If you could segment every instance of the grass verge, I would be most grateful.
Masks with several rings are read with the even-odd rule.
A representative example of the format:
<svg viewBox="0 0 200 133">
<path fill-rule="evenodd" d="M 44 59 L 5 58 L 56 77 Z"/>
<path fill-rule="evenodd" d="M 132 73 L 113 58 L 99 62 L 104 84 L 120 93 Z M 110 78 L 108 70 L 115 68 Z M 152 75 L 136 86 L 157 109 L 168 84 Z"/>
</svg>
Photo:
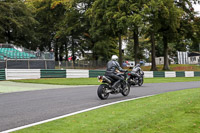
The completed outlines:
<svg viewBox="0 0 200 133">
<path fill-rule="evenodd" d="M 172 133 L 191 133 L 199 133 L 200 131 L 200 95 L 200 88 L 196 89 L 193 89 L 171 92 L 154 96 L 131 101 L 117 104 L 105 107 L 95 110 L 83 113 L 54 121 L 21 130 L 15 132 L 19 133 L 68 133 L 133 133 L 153 133 L 157 132 Z"/>
<path fill-rule="evenodd" d="M 16 82 L 32 83 L 47 84 L 64 85 L 98 85 L 101 83 L 97 82 L 97 78 L 49 78 L 47 79 L 38 79 L 22 80 L 13 80 Z M 200 81 L 200 77 L 177 77 L 173 78 L 146 78 L 144 79 L 144 83 L 159 83 L 176 82 L 185 82 L 196 81 Z"/>
<path fill-rule="evenodd" d="M 172 64 L 169 66 L 171 71 L 200 71 L 200 66 L 199 65 L 185 64 Z M 150 71 L 151 67 L 152 66 L 143 66 L 141 67 L 143 71 Z M 158 72 L 159 71 L 163 71 L 162 68 L 163 70 L 163 65 L 157 65 Z"/>
</svg>

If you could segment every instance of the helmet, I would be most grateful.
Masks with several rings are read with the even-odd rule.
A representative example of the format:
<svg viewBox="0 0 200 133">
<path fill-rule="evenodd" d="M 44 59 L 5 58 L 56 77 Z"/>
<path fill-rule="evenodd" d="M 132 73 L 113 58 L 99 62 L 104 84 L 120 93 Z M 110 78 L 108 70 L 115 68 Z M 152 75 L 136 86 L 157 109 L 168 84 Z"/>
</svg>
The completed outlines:
<svg viewBox="0 0 200 133">
<path fill-rule="evenodd" d="M 136 64 L 136 67 L 140 67 L 140 64 Z"/>
<path fill-rule="evenodd" d="M 118 56 L 116 55 L 112 55 L 112 58 L 110 58 L 114 61 L 118 60 Z"/>
</svg>

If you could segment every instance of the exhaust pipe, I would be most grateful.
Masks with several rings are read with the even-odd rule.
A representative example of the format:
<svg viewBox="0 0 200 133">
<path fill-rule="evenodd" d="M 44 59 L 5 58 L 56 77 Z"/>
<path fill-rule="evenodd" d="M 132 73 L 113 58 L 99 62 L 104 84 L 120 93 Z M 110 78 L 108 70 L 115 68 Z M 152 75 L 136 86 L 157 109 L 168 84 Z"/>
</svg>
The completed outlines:
<svg viewBox="0 0 200 133">
<path fill-rule="evenodd" d="M 103 75 L 103 80 L 104 80 L 109 83 L 111 83 L 111 81 L 107 78 L 104 76 Z"/>
</svg>

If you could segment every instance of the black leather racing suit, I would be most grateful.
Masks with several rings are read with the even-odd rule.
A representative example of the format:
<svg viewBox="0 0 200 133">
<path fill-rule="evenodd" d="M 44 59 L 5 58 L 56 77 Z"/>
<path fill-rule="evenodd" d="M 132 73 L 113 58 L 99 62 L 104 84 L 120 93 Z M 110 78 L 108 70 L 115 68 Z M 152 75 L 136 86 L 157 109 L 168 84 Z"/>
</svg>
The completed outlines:
<svg viewBox="0 0 200 133">
<path fill-rule="evenodd" d="M 119 77 L 117 74 L 116 70 L 117 68 L 120 72 L 124 72 L 127 70 L 123 70 L 120 66 L 118 62 L 116 61 L 111 60 L 111 62 L 110 60 L 107 64 L 107 69 L 105 73 L 105 76 L 108 76 L 117 81 L 115 83 L 113 86 L 114 88 L 116 84 L 117 86 L 117 83 L 120 83 L 118 82 L 123 81 L 123 78 Z"/>
</svg>

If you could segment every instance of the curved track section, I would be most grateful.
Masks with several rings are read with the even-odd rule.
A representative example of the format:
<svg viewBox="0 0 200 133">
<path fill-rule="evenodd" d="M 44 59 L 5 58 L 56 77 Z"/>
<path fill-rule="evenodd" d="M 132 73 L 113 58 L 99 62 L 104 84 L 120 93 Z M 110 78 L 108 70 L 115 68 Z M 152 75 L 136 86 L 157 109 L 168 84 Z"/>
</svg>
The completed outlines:
<svg viewBox="0 0 200 133">
<path fill-rule="evenodd" d="M 124 97 L 120 94 L 116 95 L 110 95 L 107 100 L 100 100 L 97 95 L 97 86 L 80 87 L 66 88 L 58 89 L 42 90 L 34 91 L 20 92 L 0 94 L 0 132 L 29 124 L 50 119 L 71 113 L 98 106 L 122 100 L 150 95 L 153 95 L 171 91 L 194 88 L 200 88 L 200 82 L 198 81 L 196 82 L 190 82 L 168 83 L 156 83 L 150 84 L 152 83 L 145 84 L 140 87 L 131 87 L 131 91 L 128 97 Z"/>
</svg>

